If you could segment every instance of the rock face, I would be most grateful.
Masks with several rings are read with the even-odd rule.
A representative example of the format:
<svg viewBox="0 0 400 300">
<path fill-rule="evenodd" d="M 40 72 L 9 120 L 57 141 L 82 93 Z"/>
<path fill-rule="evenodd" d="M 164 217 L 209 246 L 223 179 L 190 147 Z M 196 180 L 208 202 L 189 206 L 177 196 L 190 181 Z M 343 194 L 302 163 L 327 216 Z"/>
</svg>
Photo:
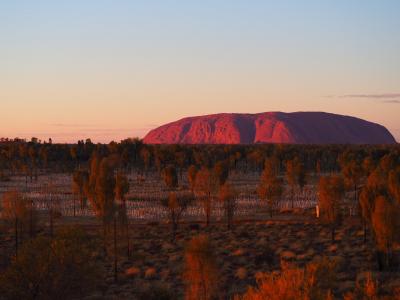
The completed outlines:
<svg viewBox="0 0 400 300">
<path fill-rule="evenodd" d="M 149 132 L 144 138 L 144 142 L 148 144 L 239 144 L 272 143 L 311 144 L 392 144 L 397 142 L 387 129 L 381 125 L 353 117 L 320 112 L 297 112 L 293 113 L 273 112 L 257 114 L 219 114 L 187 118 L 164 125 Z"/>
</svg>

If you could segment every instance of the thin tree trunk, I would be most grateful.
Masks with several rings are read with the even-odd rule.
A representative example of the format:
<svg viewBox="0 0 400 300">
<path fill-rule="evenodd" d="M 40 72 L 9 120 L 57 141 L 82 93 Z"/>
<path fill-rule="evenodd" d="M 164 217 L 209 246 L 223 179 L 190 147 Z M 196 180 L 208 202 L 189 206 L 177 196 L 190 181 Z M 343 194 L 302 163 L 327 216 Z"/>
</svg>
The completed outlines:
<svg viewBox="0 0 400 300">
<path fill-rule="evenodd" d="M 355 203 L 357 203 L 357 186 L 355 183 L 354 188 L 354 194 L 355 192 L 354 199 Z"/>
<path fill-rule="evenodd" d="M 175 220 L 172 222 L 172 241 L 175 242 L 176 240 L 177 224 Z"/>
<path fill-rule="evenodd" d="M 15 221 L 15 252 L 16 260 L 18 260 L 18 219 L 16 216 Z"/>
<path fill-rule="evenodd" d="M 293 210 L 294 206 L 294 189 L 295 188 L 291 187 L 291 207 Z"/>
<path fill-rule="evenodd" d="M 129 260 L 131 254 L 130 243 L 129 226 L 129 218 L 127 218 L 126 223 L 126 231 L 127 247 L 127 256 Z"/>
<path fill-rule="evenodd" d="M 104 217 L 103 218 L 103 247 L 105 254 L 107 254 L 106 239 L 106 221 Z"/>
<path fill-rule="evenodd" d="M 76 196 L 74 193 L 73 202 L 73 215 L 75 218 L 76 214 Z"/>
<path fill-rule="evenodd" d="M 211 207 L 211 201 L 210 196 L 205 200 L 207 201 L 206 204 L 206 227 L 208 227 L 210 223 L 210 219 Z"/>
<path fill-rule="evenodd" d="M 363 239 L 364 245 L 367 241 L 367 225 L 365 219 L 363 222 L 364 231 L 364 235 Z"/>
<path fill-rule="evenodd" d="M 118 280 L 118 273 L 117 266 L 118 262 L 117 253 L 117 219 L 114 215 L 114 279 L 116 283 Z"/>
<path fill-rule="evenodd" d="M 30 215 L 30 236 L 32 239 L 34 235 L 33 230 L 33 200 L 31 200 Z"/>
<path fill-rule="evenodd" d="M 53 213 L 52 209 L 50 209 L 49 213 L 50 221 L 50 225 L 49 223 L 50 227 L 50 237 L 53 238 Z"/>
</svg>

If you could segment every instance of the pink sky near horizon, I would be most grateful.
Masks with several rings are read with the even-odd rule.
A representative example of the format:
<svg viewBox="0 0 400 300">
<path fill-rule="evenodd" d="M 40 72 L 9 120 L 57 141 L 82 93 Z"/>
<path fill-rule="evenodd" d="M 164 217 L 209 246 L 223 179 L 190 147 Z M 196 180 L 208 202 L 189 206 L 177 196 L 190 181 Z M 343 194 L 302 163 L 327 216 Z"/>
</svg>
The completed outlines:
<svg viewBox="0 0 400 300">
<path fill-rule="evenodd" d="M 130 137 L 138 137 L 142 138 L 147 132 L 165 123 L 189 116 L 223 112 L 233 112 L 254 113 L 268 111 L 290 111 L 285 109 L 279 109 L 279 105 L 270 105 L 274 108 L 269 110 L 239 108 L 233 111 L 228 111 L 218 110 L 214 111 L 205 109 L 197 114 L 198 109 L 182 109 L 182 112 L 176 112 L 168 110 L 167 105 L 161 106 L 157 113 L 148 115 L 143 114 L 135 108 L 127 106 L 119 113 L 118 109 L 114 109 L 110 106 L 107 110 L 112 116 L 105 119 L 99 118 L 94 118 L 90 120 L 92 121 L 81 119 L 78 111 L 72 121 L 77 123 L 68 123 L 69 119 L 67 114 L 63 117 L 64 112 L 62 113 L 52 110 L 54 116 L 50 118 L 51 123 L 47 123 L 41 120 L 41 116 L 30 115 L 30 110 L 26 110 L 17 115 L 16 120 L 21 120 L 18 115 L 26 119 L 28 124 L 18 121 L 16 128 L 10 130 L 5 130 L 6 126 L 2 125 L 0 129 L 0 137 L 7 137 L 12 138 L 16 137 L 29 139 L 32 137 L 37 137 L 42 140 L 48 140 L 50 137 L 55 143 L 74 142 L 83 139 L 90 138 L 95 142 L 107 143 L 113 140 L 118 141 Z M 396 139 L 398 142 L 400 139 L 400 130 L 395 128 L 390 128 L 387 124 L 391 124 L 387 117 L 379 118 L 374 118 L 374 113 L 365 109 L 359 114 L 354 116 L 385 125 Z M 306 110 L 300 109 L 292 111 L 325 111 L 348 115 L 344 103 L 347 100 L 334 100 L 340 102 L 335 104 L 327 105 L 326 109 Z M 376 103 L 376 110 L 386 110 L 386 116 L 392 116 L 392 124 L 395 124 L 397 113 L 395 109 L 388 104 L 383 105 Z M 4 123 L 11 124 L 12 120 L 5 122 L 6 117 L 1 119 L 0 124 Z M 98 115 L 105 115 L 106 113 L 97 110 Z M 118 118 L 118 114 L 123 114 L 123 118 Z"/>
</svg>

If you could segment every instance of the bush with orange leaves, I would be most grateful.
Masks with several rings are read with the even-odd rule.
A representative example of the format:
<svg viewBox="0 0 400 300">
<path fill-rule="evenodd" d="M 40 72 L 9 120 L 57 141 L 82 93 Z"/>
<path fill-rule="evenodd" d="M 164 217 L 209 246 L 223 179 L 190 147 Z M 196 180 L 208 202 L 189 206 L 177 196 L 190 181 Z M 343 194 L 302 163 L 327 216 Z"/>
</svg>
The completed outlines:
<svg viewBox="0 0 400 300">
<path fill-rule="evenodd" d="M 386 268 L 390 268 L 393 256 L 393 250 L 394 244 L 397 240 L 398 230 L 400 223 L 398 217 L 400 215 L 398 207 L 387 198 L 384 196 L 378 196 L 375 201 L 375 208 L 371 216 L 373 229 L 374 231 L 376 243 L 378 251 L 378 261 L 380 269 Z M 382 258 L 384 259 L 382 262 Z"/>
<path fill-rule="evenodd" d="M 329 225 L 331 229 L 331 237 L 333 243 L 335 239 L 335 231 L 337 226 L 341 223 L 342 219 L 341 207 L 344 196 L 344 182 L 342 178 L 338 176 L 329 176 L 325 177 L 322 177 L 318 185 L 318 203 L 321 210 L 321 220 L 325 223 Z"/>
<path fill-rule="evenodd" d="M 336 265 L 335 261 L 323 258 L 320 262 L 308 264 L 305 269 L 284 267 L 280 272 L 264 273 L 258 276 L 257 280 L 258 286 L 255 288 L 251 286 L 243 296 L 237 296 L 235 300 L 286 300 L 311 299 L 315 300 L 324 299 L 333 299 L 332 291 L 336 285 Z"/>
<path fill-rule="evenodd" d="M 184 279 L 186 284 L 185 297 L 186 300 L 209 300 L 218 298 L 218 288 L 219 284 L 218 279 L 218 273 L 214 251 L 214 250 L 209 239 L 206 235 L 200 235 L 193 238 L 188 245 L 185 252 L 185 266 Z"/>
</svg>

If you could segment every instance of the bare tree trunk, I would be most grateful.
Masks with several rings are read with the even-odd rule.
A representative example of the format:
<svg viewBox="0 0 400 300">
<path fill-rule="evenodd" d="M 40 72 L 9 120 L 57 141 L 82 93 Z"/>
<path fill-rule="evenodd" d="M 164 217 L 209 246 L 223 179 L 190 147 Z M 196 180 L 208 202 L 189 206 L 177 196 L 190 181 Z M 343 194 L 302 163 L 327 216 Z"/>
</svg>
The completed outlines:
<svg viewBox="0 0 400 300">
<path fill-rule="evenodd" d="M 15 252 L 16 260 L 18 260 L 18 219 L 16 216 L 15 221 Z"/>
<path fill-rule="evenodd" d="M 354 199 L 355 203 L 357 203 L 357 186 L 355 183 L 354 188 L 354 194 L 355 192 Z"/>
<path fill-rule="evenodd" d="M 73 200 L 73 215 L 75 218 L 76 214 L 76 195 L 74 195 Z"/>
<path fill-rule="evenodd" d="M 103 245 L 104 253 L 107 254 L 106 239 L 106 221 L 104 217 L 103 218 Z"/>
<path fill-rule="evenodd" d="M 206 226 L 208 227 L 210 223 L 210 199 L 208 199 L 206 205 Z"/>
<path fill-rule="evenodd" d="M 367 225 L 365 219 L 363 222 L 364 236 L 363 240 L 364 244 L 367 242 Z"/>
<path fill-rule="evenodd" d="M 131 255 L 130 243 L 129 226 L 129 218 L 127 218 L 126 225 L 126 231 L 127 247 L 127 255 L 128 259 L 129 259 Z"/>
<path fill-rule="evenodd" d="M 268 204 L 269 208 L 270 218 L 272 218 L 273 214 L 273 201 L 272 200 L 268 202 L 270 203 Z"/>
<path fill-rule="evenodd" d="M 116 283 L 118 280 L 118 273 L 117 266 L 118 262 L 117 253 L 117 219 L 114 215 L 114 279 Z"/>
<path fill-rule="evenodd" d="M 53 238 L 53 212 L 51 208 L 49 211 L 49 216 L 50 220 L 49 224 L 50 228 L 50 237 Z"/>
<path fill-rule="evenodd" d="M 176 238 L 177 227 L 177 223 L 175 219 L 172 223 L 172 241 L 175 242 Z"/>
<path fill-rule="evenodd" d="M 31 200 L 30 215 L 30 238 L 33 238 L 34 234 L 33 223 L 33 200 Z"/>
<path fill-rule="evenodd" d="M 291 202 L 291 207 L 293 210 L 294 206 L 294 189 L 295 188 L 291 187 L 291 199 L 292 197 Z"/>
</svg>

